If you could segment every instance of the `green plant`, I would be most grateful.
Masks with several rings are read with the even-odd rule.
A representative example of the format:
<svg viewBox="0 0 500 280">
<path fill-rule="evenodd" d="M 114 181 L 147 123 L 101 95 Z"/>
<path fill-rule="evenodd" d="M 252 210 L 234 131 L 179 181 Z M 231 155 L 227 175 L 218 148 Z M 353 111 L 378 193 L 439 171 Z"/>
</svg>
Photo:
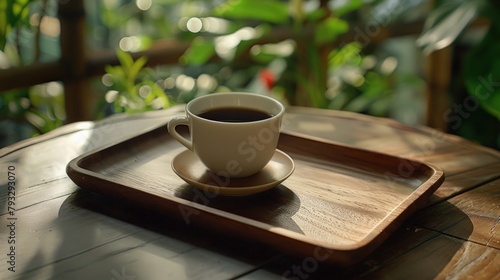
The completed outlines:
<svg viewBox="0 0 500 280">
<path fill-rule="evenodd" d="M 500 36 L 500 4 L 494 1 L 484 0 L 461 0 L 445 1 L 436 1 L 426 23 L 424 30 L 417 42 L 428 52 L 432 52 L 454 44 L 458 45 L 463 34 L 470 30 L 471 24 L 480 18 L 489 20 L 489 24 L 478 43 L 468 46 L 461 73 L 455 73 L 462 79 L 454 79 L 452 86 L 456 89 L 450 97 L 451 108 L 444 117 L 448 123 L 450 132 L 491 147 L 500 149 L 500 60 L 497 55 L 500 51 L 500 44 L 498 40 Z M 466 92 L 462 94 L 461 87 Z"/>
<path fill-rule="evenodd" d="M 210 15 L 223 19 L 231 25 L 222 34 L 210 35 L 196 38 L 191 47 L 184 56 L 182 62 L 193 65 L 202 65 L 209 59 L 217 55 L 227 61 L 237 61 L 239 57 L 266 35 L 270 35 L 272 27 L 283 26 L 291 29 L 293 43 L 279 42 L 288 47 L 292 46 L 296 50 L 293 54 L 288 52 L 282 53 L 274 51 L 267 52 L 263 44 L 260 49 L 253 47 L 251 59 L 264 68 L 277 60 L 284 60 L 292 69 L 286 73 L 274 73 L 283 77 L 281 85 L 294 81 L 299 81 L 299 83 L 293 82 L 292 87 L 298 87 L 293 90 L 293 96 L 288 96 L 292 102 L 316 107 L 326 107 L 327 103 L 324 97 L 324 93 L 326 89 L 326 59 L 325 46 L 333 41 L 341 34 L 348 30 L 348 24 L 337 16 L 330 13 L 326 7 L 322 7 L 309 12 L 304 11 L 304 1 L 234 0 L 236 1 L 226 1 L 214 9 Z M 314 24 L 314 28 L 311 34 L 308 24 Z M 298 52 L 305 55 L 297 55 Z"/>
<path fill-rule="evenodd" d="M 0 119 L 5 120 L 10 120 L 18 124 L 25 126 L 29 126 L 31 129 L 25 129 L 23 133 L 29 130 L 31 130 L 30 134 L 35 135 L 46 133 L 62 125 L 65 119 L 63 86 L 58 82 L 51 82 L 39 85 L 28 88 L 18 89 L 0 93 Z M 14 50 L 9 50 L 4 53 L 8 61 L 20 61 L 21 59 Z"/>
<path fill-rule="evenodd" d="M 0 93 L 0 119 L 2 123 L 0 132 L 2 140 L 1 145 L 6 145 L 35 135 L 42 134 L 62 125 L 65 119 L 63 93 L 62 87 L 57 81 L 28 88 L 22 88 Z M 6 69 L 13 67 L 18 67 L 41 60 L 53 55 L 52 47 L 50 52 L 42 52 L 43 42 L 48 40 L 40 33 L 40 23 L 46 15 L 54 16 L 56 12 L 54 2 L 50 0 L 11 0 L 7 1 L 0 1 L 0 69 Z M 27 36 L 31 40 L 24 40 Z M 39 17 L 31 17 L 36 14 Z"/>
<path fill-rule="evenodd" d="M 428 52 L 430 52 L 441 49 L 450 45 L 457 41 L 461 35 L 465 33 L 473 22 L 480 17 L 487 18 L 490 22 L 488 30 L 479 43 L 471 48 L 468 53 L 464 66 L 465 72 L 464 71 L 465 84 L 470 95 L 488 112 L 496 118 L 500 120 L 500 60 L 496 58 L 500 50 L 500 44 L 498 40 L 500 37 L 500 4 L 494 1 L 484 0 L 461 0 L 445 1 L 436 1 L 426 23 L 425 28 L 417 42 Z"/>
<path fill-rule="evenodd" d="M 378 71 L 377 67 L 366 68 L 362 62 L 366 56 L 362 44 L 350 42 L 339 42 L 338 38 L 351 28 L 348 18 L 362 8 L 368 8 L 369 4 L 388 5 L 383 9 L 390 10 L 389 1 L 348 1 L 337 3 L 330 1 L 314 1 L 292 0 L 288 1 L 266 0 L 235 0 L 223 2 L 201 20 L 217 18 L 227 25 L 225 29 L 211 32 L 210 28 L 191 34 L 194 38 L 193 43 L 182 59 L 185 64 L 202 66 L 215 56 L 238 70 L 240 60 L 245 59 L 254 65 L 247 70 L 248 74 L 260 79 L 264 86 L 257 87 L 251 78 L 244 89 L 272 94 L 279 97 L 286 96 L 287 101 L 295 105 L 348 110 L 386 116 L 390 107 L 395 83 L 403 80 L 396 77 L 393 72 L 385 73 Z M 262 42 L 280 35 L 279 30 L 288 30 L 287 38 L 270 42 Z M 409 8 L 405 6 L 399 9 L 398 13 L 390 11 L 393 20 L 404 14 Z M 355 74 L 357 81 L 346 77 L 348 72 Z"/>
<path fill-rule="evenodd" d="M 119 49 L 116 53 L 121 65 L 116 66 L 106 66 L 106 74 L 104 78 L 109 88 L 105 98 L 107 103 L 112 104 L 114 113 L 124 112 L 129 113 L 134 113 L 170 107 L 170 102 L 168 96 L 158 84 L 152 79 L 150 71 L 144 67 L 147 61 L 146 57 L 141 57 L 134 61 L 131 55 Z"/>
<path fill-rule="evenodd" d="M 7 41 L 7 37 L 11 30 L 23 25 L 27 25 L 28 21 L 29 11 L 29 4 L 35 0 L 11 0 L 7 1 L 1 1 L 0 4 L 0 50 L 4 50 Z"/>
<path fill-rule="evenodd" d="M 330 53 L 328 63 L 330 76 L 329 83 L 325 98 L 329 100 L 328 108 L 333 109 L 360 112 L 378 116 L 386 116 L 391 105 L 393 90 L 396 78 L 393 71 L 394 67 L 383 71 L 377 70 L 376 66 L 377 62 L 375 56 L 366 56 L 362 54 L 362 47 L 360 43 L 356 42 L 352 42 L 340 47 L 336 48 Z"/>
</svg>

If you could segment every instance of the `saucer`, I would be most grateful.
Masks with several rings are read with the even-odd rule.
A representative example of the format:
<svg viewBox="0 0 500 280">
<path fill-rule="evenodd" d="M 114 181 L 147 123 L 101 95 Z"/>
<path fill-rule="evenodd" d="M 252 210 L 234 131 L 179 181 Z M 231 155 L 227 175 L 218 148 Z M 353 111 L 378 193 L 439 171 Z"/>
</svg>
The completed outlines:
<svg viewBox="0 0 500 280">
<path fill-rule="evenodd" d="M 208 192 L 215 195 L 219 194 L 229 196 L 240 196 L 249 195 L 265 191 L 275 187 L 285 180 L 293 173 L 295 166 L 293 161 L 290 156 L 279 150 L 277 150 L 269 163 L 259 172 L 254 175 L 242 178 L 229 178 L 218 176 L 214 173 L 208 170 L 194 153 L 189 150 L 185 150 L 174 157 L 172 164 L 172 168 L 175 173 L 186 182 L 192 186 Z"/>
</svg>

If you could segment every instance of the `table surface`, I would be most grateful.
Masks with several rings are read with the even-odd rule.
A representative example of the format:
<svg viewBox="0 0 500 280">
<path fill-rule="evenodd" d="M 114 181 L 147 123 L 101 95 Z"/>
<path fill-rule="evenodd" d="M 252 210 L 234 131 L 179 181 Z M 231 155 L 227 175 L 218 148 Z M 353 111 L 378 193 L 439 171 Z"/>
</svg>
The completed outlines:
<svg viewBox="0 0 500 280">
<path fill-rule="evenodd" d="M 324 263 L 313 256 L 288 256 L 270 246 L 228 235 L 218 234 L 168 218 L 161 214 L 101 196 L 79 188 L 66 175 L 66 166 L 69 161 L 82 153 L 138 135 L 167 121 L 173 116 L 183 114 L 182 105 L 170 109 L 134 115 L 117 115 L 98 122 L 83 122 L 70 124 L 43 135 L 0 149 L 0 279 L 272 279 L 306 279 L 381 278 L 404 279 L 455 278 L 500 279 L 500 153 L 457 137 L 424 127 L 406 126 L 392 120 L 345 112 L 293 107 L 289 108 L 284 122 L 284 130 L 301 133 L 334 141 L 355 147 L 423 161 L 439 167 L 445 172 L 446 180 L 426 203 L 401 226 L 376 250 L 360 263 L 350 266 L 338 266 Z"/>
</svg>

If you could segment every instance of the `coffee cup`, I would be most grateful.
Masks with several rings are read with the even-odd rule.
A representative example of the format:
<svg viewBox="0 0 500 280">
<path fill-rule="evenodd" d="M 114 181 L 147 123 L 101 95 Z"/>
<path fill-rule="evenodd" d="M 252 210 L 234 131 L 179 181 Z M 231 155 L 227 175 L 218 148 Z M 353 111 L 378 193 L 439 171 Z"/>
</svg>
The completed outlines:
<svg viewBox="0 0 500 280">
<path fill-rule="evenodd" d="M 246 177 L 257 173 L 267 165 L 274 155 L 278 142 L 282 120 L 285 110 L 284 106 L 277 100 L 260 94 L 233 92 L 208 94 L 191 100 L 186 106 L 186 116 L 179 116 L 172 119 L 168 124 L 168 131 L 172 137 L 197 155 L 201 162 L 211 171 L 217 175 L 230 178 Z M 189 127 L 189 138 L 183 137 L 175 128 L 180 125 L 185 125 Z"/>
</svg>

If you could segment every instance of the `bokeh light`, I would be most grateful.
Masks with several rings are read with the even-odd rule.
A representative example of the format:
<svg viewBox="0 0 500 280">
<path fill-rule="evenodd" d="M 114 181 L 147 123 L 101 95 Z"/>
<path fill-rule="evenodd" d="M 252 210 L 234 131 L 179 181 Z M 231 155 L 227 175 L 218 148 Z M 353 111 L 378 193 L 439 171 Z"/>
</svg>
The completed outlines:
<svg viewBox="0 0 500 280">
<path fill-rule="evenodd" d="M 203 26 L 202 20 L 196 17 L 193 17 L 189 19 L 186 24 L 187 30 L 193 33 L 197 33 L 201 31 Z"/>
<path fill-rule="evenodd" d="M 152 0 L 136 0 L 136 6 L 141 10 L 145 11 L 150 9 L 152 5 Z"/>
<path fill-rule="evenodd" d="M 212 76 L 207 74 L 201 74 L 196 81 L 197 86 L 201 89 L 209 92 L 213 90 L 217 87 L 218 84 L 216 79 Z"/>
<path fill-rule="evenodd" d="M 113 82 L 113 78 L 111 74 L 104 74 L 101 79 L 102 84 L 108 87 L 110 87 L 114 84 Z"/>
<path fill-rule="evenodd" d="M 113 103 L 119 95 L 119 92 L 115 90 L 110 90 L 105 94 L 105 98 L 106 102 L 111 103 Z"/>
<path fill-rule="evenodd" d="M 380 71 L 385 74 L 391 74 L 396 68 L 398 64 L 398 60 L 394 57 L 387 57 L 382 63 L 380 67 Z"/>
<path fill-rule="evenodd" d="M 126 37 L 122 38 L 119 42 L 119 46 L 121 50 L 128 52 L 132 52 L 137 51 L 140 49 L 141 45 L 140 39 L 136 36 L 129 36 L 131 37 Z"/>
<path fill-rule="evenodd" d="M 194 87 L 195 85 L 195 81 L 193 78 L 183 74 L 180 74 L 176 79 L 176 87 L 180 89 L 181 90 L 187 91 L 191 91 Z"/>
<path fill-rule="evenodd" d="M 51 37 L 58 37 L 60 34 L 60 23 L 58 18 L 48 16 L 44 16 L 41 21 L 40 24 L 40 32 L 45 35 Z"/>
</svg>

